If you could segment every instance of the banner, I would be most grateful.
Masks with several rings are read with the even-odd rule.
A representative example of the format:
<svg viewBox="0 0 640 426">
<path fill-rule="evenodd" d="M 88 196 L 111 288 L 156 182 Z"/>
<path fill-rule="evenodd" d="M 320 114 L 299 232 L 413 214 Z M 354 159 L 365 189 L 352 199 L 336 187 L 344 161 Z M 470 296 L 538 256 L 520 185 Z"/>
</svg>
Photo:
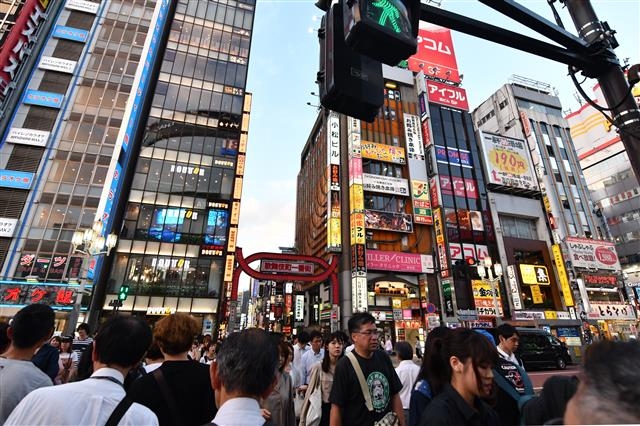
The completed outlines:
<svg viewBox="0 0 640 426">
<path fill-rule="evenodd" d="M 523 140 L 482 132 L 480 132 L 483 155 L 487 169 L 487 173 L 488 183 L 517 188 L 539 191 L 537 178 L 531 160 L 528 144 Z"/>
<path fill-rule="evenodd" d="M 371 159 L 405 165 L 406 161 L 405 151 L 403 148 L 394 146 L 365 141 L 361 141 L 360 148 L 361 157 L 364 158 Z"/>
<path fill-rule="evenodd" d="M 570 260 L 574 267 L 585 268 L 590 268 L 608 270 L 614 270 L 619 271 L 621 268 L 615 247 L 613 243 L 607 241 L 587 239 L 574 237 L 567 237 L 565 241 L 567 245 Z"/>
<path fill-rule="evenodd" d="M 366 257 L 368 269 L 379 270 L 415 273 L 434 273 L 434 268 L 433 259 L 431 255 L 427 255 L 411 253 L 397 252 L 374 250 L 367 250 Z"/>
<path fill-rule="evenodd" d="M 363 173 L 363 190 L 368 191 L 396 195 L 407 196 L 409 195 L 408 184 L 408 179 L 373 174 Z"/>
<path fill-rule="evenodd" d="M 365 210 L 365 222 L 366 228 L 392 231 L 409 233 L 413 232 L 413 226 L 411 218 L 411 215 L 406 214 L 372 210 Z"/>
<path fill-rule="evenodd" d="M 412 190 L 411 194 L 412 198 L 414 223 L 419 224 L 424 224 L 429 225 L 433 224 L 431 205 L 429 193 L 429 188 L 427 182 L 416 180 L 411 181 Z"/>
<path fill-rule="evenodd" d="M 408 61 L 408 69 L 416 73 L 422 71 L 426 76 L 430 76 L 448 80 L 457 83 L 461 82 L 452 40 L 450 29 L 431 24 L 421 23 L 417 38 L 418 46 L 416 54 L 410 57 Z"/>
<path fill-rule="evenodd" d="M 459 109 L 466 111 L 469 111 L 469 107 L 466 92 L 463 88 L 442 83 L 430 80 L 428 80 L 427 85 L 428 101 L 442 105 Z"/>
<path fill-rule="evenodd" d="M 499 287 L 499 283 L 495 281 L 494 286 L 489 282 L 478 280 L 472 280 L 472 289 L 474 302 L 476 309 L 479 318 L 486 317 L 496 317 L 496 304 L 498 308 L 498 312 L 501 317 L 503 316 L 502 303 Z M 494 301 L 494 291 L 495 293 L 495 304 Z M 493 286 L 495 290 L 491 290 Z"/>
<path fill-rule="evenodd" d="M 420 119 L 414 115 L 403 113 L 405 137 L 407 150 L 407 158 L 425 161 L 424 150 L 422 138 L 421 125 Z"/>
</svg>

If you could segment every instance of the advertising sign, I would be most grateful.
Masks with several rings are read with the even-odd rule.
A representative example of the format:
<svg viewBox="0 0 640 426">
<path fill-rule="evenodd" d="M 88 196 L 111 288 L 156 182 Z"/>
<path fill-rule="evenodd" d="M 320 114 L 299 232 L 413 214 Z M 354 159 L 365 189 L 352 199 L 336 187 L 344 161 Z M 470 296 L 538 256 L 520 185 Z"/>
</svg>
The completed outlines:
<svg viewBox="0 0 640 426">
<path fill-rule="evenodd" d="M 434 273 L 433 257 L 430 255 L 374 250 L 367 250 L 366 256 L 368 268 L 374 270 L 394 271 L 398 272 L 421 273 Z"/>
<path fill-rule="evenodd" d="M 87 41 L 89 35 L 88 31 L 71 27 L 56 25 L 53 33 L 53 37 L 58 38 L 65 39 L 73 41 L 81 42 L 83 43 Z"/>
<path fill-rule="evenodd" d="M 92 14 L 96 14 L 99 7 L 99 3 L 96 3 L 84 0 L 67 0 L 65 7 L 68 9 L 75 10 Z"/>
<path fill-rule="evenodd" d="M 403 115 L 405 136 L 407 151 L 407 158 L 425 161 L 424 150 L 422 139 L 421 124 L 420 120 L 417 116 L 405 113 Z"/>
<path fill-rule="evenodd" d="M 409 58 L 408 63 L 409 70 L 416 72 L 422 71 L 426 75 L 448 80 L 458 83 L 461 81 L 456 60 L 450 29 L 431 24 L 426 24 L 422 23 L 418 33 L 418 46 L 416 54 Z"/>
<path fill-rule="evenodd" d="M 413 227 L 411 215 L 400 213 L 370 210 L 365 210 L 365 222 L 366 228 L 410 233 L 413 232 Z"/>
<path fill-rule="evenodd" d="M 0 237 L 7 237 L 11 238 L 13 236 L 18 219 L 12 218 L 0 218 Z"/>
<path fill-rule="evenodd" d="M 520 293 L 516 274 L 514 265 L 507 265 L 507 283 L 508 287 L 511 297 L 514 309 L 519 310 L 523 308 L 522 302 L 520 297 Z"/>
<path fill-rule="evenodd" d="M 459 149 L 447 147 L 439 145 L 435 145 L 435 149 L 436 161 L 440 163 L 456 166 L 468 168 L 473 168 L 473 165 L 470 151 Z"/>
<path fill-rule="evenodd" d="M 573 296 L 570 284 L 568 280 L 563 258 L 560 246 L 555 243 L 552 247 L 552 251 L 557 270 L 563 296 L 567 307 L 574 306 Z"/>
<path fill-rule="evenodd" d="M 443 279 L 441 283 L 444 302 L 445 308 L 444 310 L 447 317 L 451 317 L 454 315 L 453 298 L 452 284 L 453 284 L 451 279 Z"/>
<path fill-rule="evenodd" d="M 368 304 L 368 296 L 367 281 L 366 277 L 359 277 L 355 276 L 357 277 L 352 277 L 352 307 L 354 312 L 363 312 L 367 310 Z"/>
<path fill-rule="evenodd" d="M 550 281 L 548 271 L 545 266 L 538 265 L 524 264 L 519 264 L 519 268 L 521 273 L 522 281 L 523 284 L 536 285 L 550 285 Z"/>
<path fill-rule="evenodd" d="M 483 154 L 487 168 L 488 183 L 524 189 L 535 190 L 539 190 L 537 179 L 533 168 L 527 143 L 520 139 L 511 138 L 483 132 L 481 132 L 481 141 Z"/>
<path fill-rule="evenodd" d="M 23 128 L 12 127 L 9 132 L 6 139 L 7 142 L 12 143 L 26 145 L 43 147 L 46 146 L 50 133 L 49 131 L 45 131 Z"/>
<path fill-rule="evenodd" d="M 620 270 L 621 268 L 615 247 L 613 243 L 607 241 L 587 239 L 572 237 L 567 237 L 565 241 L 567 245 L 570 259 L 574 267 L 583 268 L 591 268 L 607 270 Z"/>
<path fill-rule="evenodd" d="M 350 215 L 350 218 L 351 243 L 366 245 L 365 224 L 365 217 L 364 213 L 360 212 L 355 212 Z"/>
<path fill-rule="evenodd" d="M 500 292 L 497 283 L 494 290 L 492 291 L 491 283 L 479 280 L 472 280 L 472 289 L 474 302 L 478 316 L 479 317 L 496 317 L 496 306 L 497 304 L 499 316 L 503 316 L 502 303 Z M 494 303 L 493 292 L 495 290 L 495 305 Z"/>
<path fill-rule="evenodd" d="M 25 172 L 2 169 L 0 169 L 0 187 L 14 188 L 21 189 L 30 189 L 35 175 L 34 173 Z"/>
<path fill-rule="evenodd" d="M 431 205 L 429 193 L 429 188 L 427 182 L 416 180 L 411 181 L 412 190 L 411 195 L 412 195 L 413 211 L 414 222 L 417 224 L 424 224 L 429 225 L 433 224 Z"/>
<path fill-rule="evenodd" d="M 478 199 L 479 195 L 477 185 L 475 179 L 458 177 L 454 176 L 439 175 L 440 187 L 441 194 L 446 195 L 450 195 L 469 198 Z"/>
<path fill-rule="evenodd" d="M 374 174 L 363 173 L 363 190 L 368 191 L 396 195 L 407 196 L 409 195 L 408 184 L 408 179 L 385 176 Z"/>
<path fill-rule="evenodd" d="M 314 264 L 309 262 L 293 262 L 270 260 L 261 260 L 260 265 L 260 272 L 278 272 L 291 274 L 304 275 L 314 275 Z"/>
<path fill-rule="evenodd" d="M 294 318 L 296 321 L 300 321 L 304 319 L 304 295 L 295 295 L 295 303 Z"/>
<path fill-rule="evenodd" d="M 404 148 L 388 145 L 365 141 L 361 141 L 360 150 L 362 158 L 372 159 L 382 161 L 405 165 L 406 163 L 406 157 Z"/>
<path fill-rule="evenodd" d="M 618 282 L 617 276 L 613 275 L 602 275 L 582 274 L 582 278 L 584 282 L 585 286 L 598 287 L 616 287 Z"/>
<path fill-rule="evenodd" d="M 351 247 L 351 257 L 352 273 L 355 273 L 356 276 L 361 276 L 366 277 L 366 264 L 365 245 L 361 244 L 353 244 Z"/>
<path fill-rule="evenodd" d="M 61 72 L 71 74 L 74 72 L 77 62 L 75 61 L 58 58 L 47 56 L 43 56 L 40 61 L 39 65 L 38 65 L 40 69 L 43 69 Z"/>
<path fill-rule="evenodd" d="M 614 320 L 636 320 L 633 307 L 631 305 L 610 303 L 595 303 L 591 302 L 591 310 L 588 314 L 588 317 L 592 319 L 607 320 L 613 319 Z"/>
<path fill-rule="evenodd" d="M 449 253 L 452 259 L 458 259 L 462 260 L 469 259 L 475 259 L 481 261 L 488 256 L 488 247 L 485 245 L 469 243 L 449 243 Z"/>
<path fill-rule="evenodd" d="M 64 99 L 64 95 L 56 93 L 28 89 L 25 94 L 23 101 L 24 104 L 35 105 L 54 108 L 60 108 L 63 100 Z"/>
<path fill-rule="evenodd" d="M 76 295 L 77 287 L 46 285 L 36 285 L 12 284 L 8 285 L 4 284 L 0 286 L 0 300 L 3 304 L 20 305 L 24 305 L 36 303 L 52 306 L 62 306 L 67 307 L 73 305 L 76 299 Z"/>
<path fill-rule="evenodd" d="M 328 219 L 327 222 L 327 251 L 338 251 L 342 248 L 341 239 L 341 209 L 340 192 L 341 188 L 340 175 L 340 131 L 339 116 L 332 111 L 329 115 L 327 123 L 327 144 L 328 150 L 327 154 L 328 164 L 328 179 L 327 204 Z"/>
<path fill-rule="evenodd" d="M 428 101 L 442 105 L 468 111 L 469 107 L 466 92 L 463 88 L 429 80 L 427 84 Z"/>
</svg>

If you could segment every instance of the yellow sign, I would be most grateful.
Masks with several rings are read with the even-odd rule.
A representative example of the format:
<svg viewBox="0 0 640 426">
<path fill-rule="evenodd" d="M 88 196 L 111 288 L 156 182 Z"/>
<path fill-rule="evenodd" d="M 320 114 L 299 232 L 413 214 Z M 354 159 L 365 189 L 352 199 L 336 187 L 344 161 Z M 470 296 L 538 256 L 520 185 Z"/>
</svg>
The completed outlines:
<svg viewBox="0 0 640 426">
<path fill-rule="evenodd" d="M 238 155 L 237 160 L 236 174 L 241 176 L 244 175 L 245 165 L 246 156 L 244 155 Z"/>
<path fill-rule="evenodd" d="M 349 187 L 350 193 L 350 211 L 353 212 L 364 211 L 364 197 L 363 186 L 360 184 L 354 184 Z"/>
<path fill-rule="evenodd" d="M 545 319 L 558 319 L 556 311 L 544 311 L 545 317 Z"/>
<path fill-rule="evenodd" d="M 388 145 L 365 141 L 361 141 L 361 154 L 362 158 L 365 158 L 400 164 L 406 164 L 406 157 L 404 148 Z"/>
<path fill-rule="evenodd" d="M 489 282 L 478 280 L 472 280 L 472 290 L 474 303 L 478 316 L 495 316 L 495 309 L 494 298 L 492 292 L 492 286 Z M 499 315 L 503 315 L 501 297 L 497 283 L 495 286 L 495 301 L 498 307 Z"/>
<path fill-rule="evenodd" d="M 365 217 L 364 213 L 352 213 L 350 217 L 351 233 L 351 244 L 366 244 L 365 237 Z"/>
<path fill-rule="evenodd" d="M 232 281 L 235 264 L 235 255 L 229 253 L 226 257 L 224 275 L 223 281 Z"/>
<path fill-rule="evenodd" d="M 531 289 L 532 297 L 534 304 L 539 304 L 543 303 L 543 298 L 540 289 L 539 285 L 531 285 Z"/>
<path fill-rule="evenodd" d="M 444 231 L 442 225 L 442 220 L 440 212 L 442 210 L 439 208 L 433 210 L 434 225 L 434 229 L 436 237 L 436 241 L 439 245 L 440 244 L 444 243 Z"/>
<path fill-rule="evenodd" d="M 341 248 L 341 229 L 340 218 L 331 217 L 328 221 L 328 231 L 327 229 L 328 246 L 330 249 L 335 248 Z"/>
<path fill-rule="evenodd" d="M 525 264 L 519 264 L 523 284 L 536 285 L 550 285 L 550 280 L 547 268 L 545 266 Z"/>
<path fill-rule="evenodd" d="M 231 214 L 230 219 L 230 224 L 233 225 L 237 225 L 239 221 L 240 207 L 240 202 L 235 200 L 232 204 Z"/>
<path fill-rule="evenodd" d="M 499 171 L 519 175 L 525 174 L 529 168 L 527 159 L 523 157 L 517 152 L 499 148 L 493 148 L 490 152 L 488 157 L 492 166 Z"/>
<path fill-rule="evenodd" d="M 238 176 L 235 180 L 234 185 L 234 190 L 233 197 L 236 199 L 241 199 L 242 195 L 243 182 L 243 178 Z"/>
<path fill-rule="evenodd" d="M 229 236 L 228 240 L 227 251 L 232 253 L 235 252 L 237 239 L 238 228 L 233 226 L 229 228 Z"/>
<path fill-rule="evenodd" d="M 574 306 L 573 296 L 570 284 L 568 280 L 566 271 L 564 263 L 564 259 L 559 245 L 555 244 L 552 247 L 552 251 L 554 258 L 565 303 L 566 307 Z"/>
<path fill-rule="evenodd" d="M 550 212 L 552 211 L 550 201 L 548 197 L 549 196 L 543 195 L 543 203 L 545 208 L 545 212 L 549 213 Z"/>
</svg>

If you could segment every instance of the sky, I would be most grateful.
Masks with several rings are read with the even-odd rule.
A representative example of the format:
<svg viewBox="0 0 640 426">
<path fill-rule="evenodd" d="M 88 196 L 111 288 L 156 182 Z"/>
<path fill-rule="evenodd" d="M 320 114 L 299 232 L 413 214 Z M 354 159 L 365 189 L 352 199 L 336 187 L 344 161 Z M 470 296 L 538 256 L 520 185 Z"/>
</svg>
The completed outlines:
<svg viewBox="0 0 640 426">
<path fill-rule="evenodd" d="M 315 79 L 318 68 L 318 41 L 316 32 L 323 12 L 314 6 L 314 0 L 257 0 L 253 37 L 250 55 L 247 88 L 253 95 L 238 238 L 238 247 L 242 247 L 245 256 L 262 251 L 280 253 L 279 247 L 294 246 L 296 190 L 301 154 L 318 113 L 319 99 L 310 92 L 318 92 Z M 452 37 L 458 65 L 472 110 L 508 81 L 511 75 L 518 75 L 547 83 L 556 89 L 564 109 L 576 110 L 579 106 L 565 65 L 453 31 Z M 617 31 L 616 37 L 620 45 L 615 51 L 619 59 L 630 58 L 630 64 L 640 63 L 640 0 L 592 0 L 593 8 L 601 21 L 607 21 L 612 29 Z M 543 37 L 475 0 L 443 0 L 441 6 L 447 10 L 544 40 Z M 553 16 L 546 0 L 519 0 L 518 2 L 546 19 L 553 21 Z M 576 30 L 567 11 L 560 2 L 555 2 L 566 29 L 574 35 Z M 596 80 L 588 80 L 582 85 L 588 94 Z"/>
</svg>

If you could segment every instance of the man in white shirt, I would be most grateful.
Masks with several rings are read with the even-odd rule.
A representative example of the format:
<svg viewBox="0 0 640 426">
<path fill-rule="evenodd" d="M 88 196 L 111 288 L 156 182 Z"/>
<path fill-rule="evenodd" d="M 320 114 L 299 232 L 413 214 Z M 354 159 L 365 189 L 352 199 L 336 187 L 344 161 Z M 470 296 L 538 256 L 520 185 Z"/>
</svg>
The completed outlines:
<svg viewBox="0 0 640 426">
<path fill-rule="evenodd" d="M 7 330 L 7 335 L 11 340 L 9 347 L 2 355 L 0 359 L 0 424 L 3 424 L 13 410 L 25 396 L 35 389 L 45 386 L 53 386 L 52 380 L 46 374 L 33 364 L 31 360 L 36 350 L 51 338 L 54 329 L 55 313 L 48 305 L 40 304 L 32 304 L 23 308 L 14 316 Z"/>
<path fill-rule="evenodd" d="M 125 409 L 118 425 L 158 425 L 157 417 L 151 410 L 126 398 L 123 383 L 128 371 L 139 363 L 151 343 L 152 337 L 150 327 L 139 318 L 128 316 L 117 316 L 109 319 L 101 327 L 95 338 L 92 355 L 94 372 L 89 379 L 58 386 L 38 389 L 26 396 L 9 416 L 5 425 L 49 425 L 53 424 L 104 425 L 121 403 Z"/>
<path fill-rule="evenodd" d="M 309 333 L 305 331 L 301 331 L 297 336 L 297 342 L 294 346 L 294 352 L 292 366 L 292 371 L 293 387 L 296 388 L 303 384 L 304 384 L 303 368 L 302 359 L 303 355 L 310 350 L 310 344 L 309 346 L 310 337 Z"/>
<path fill-rule="evenodd" d="M 398 376 L 402 384 L 402 390 L 399 392 L 405 416 L 405 424 L 411 424 L 409 420 L 409 411 L 411 394 L 419 372 L 420 368 L 418 365 L 413 362 L 413 348 L 407 341 L 401 341 L 396 344 L 395 351 L 400 361 L 399 365 L 395 369 Z"/>
<path fill-rule="evenodd" d="M 519 335 L 515 327 L 507 323 L 504 323 L 496 328 L 496 333 L 499 339 L 497 349 L 500 357 L 513 363 L 525 369 L 522 363 L 516 356 L 515 353 L 517 351 L 519 344 Z"/>
<path fill-rule="evenodd" d="M 275 339 L 265 331 L 257 328 L 251 328 L 238 332 L 232 333 L 220 344 L 216 359 L 211 365 L 210 371 L 212 386 L 215 392 L 216 404 L 219 408 L 212 424 L 223 426 L 248 425 L 256 426 L 265 424 L 265 420 L 262 416 L 259 401 L 270 395 L 277 382 L 276 371 L 279 360 L 279 353 Z"/>
<path fill-rule="evenodd" d="M 303 369 L 302 374 L 303 380 L 303 384 L 307 385 L 309 381 L 313 365 L 323 360 L 324 355 L 324 349 L 322 346 L 323 338 L 322 340 L 322 335 L 318 330 L 314 330 L 310 333 L 311 341 L 311 350 L 308 351 L 303 355 L 301 360 Z"/>
</svg>

